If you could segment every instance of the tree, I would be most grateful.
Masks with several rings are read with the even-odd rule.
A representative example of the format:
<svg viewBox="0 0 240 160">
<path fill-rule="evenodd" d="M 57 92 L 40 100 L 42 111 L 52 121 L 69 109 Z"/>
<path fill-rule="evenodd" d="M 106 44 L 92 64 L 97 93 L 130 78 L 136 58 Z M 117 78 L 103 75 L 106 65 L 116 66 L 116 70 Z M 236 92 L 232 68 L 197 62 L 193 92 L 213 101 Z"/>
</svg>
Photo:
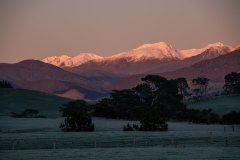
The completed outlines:
<svg viewBox="0 0 240 160">
<path fill-rule="evenodd" d="M 225 124 L 240 124 L 240 112 L 235 111 L 231 111 L 233 112 L 230 112 L 222 116 L 222 123 Z"/>
<path fill-rule="evenodd" d="M 177 84 L 172 82 L 172 81 L 167 80 L 166 78 L 155 75 L 149 75 L 144 78 L 142 78 L 142 79 L 148 87 L 144 87 L 147 88 L 147 91 L 144 91 L 144 89 L 140 90 L 140 95 L 142 95 L 142 91 L 146 92 L 147 92 L 151 95 L 147 95 L 147 101 L 152 103 L 145 104 L 148 106 L 155 107 L 157 107 L 161 113 L 163 117 L 168 118 L 166 119 L 170 118 L 177 112 L 182 111 L 186 109 L 186 107 L 181 101 L 181 97 L 182 96 L 178 95 L 178 91 Z"/>
<path fill-rule="evenodd" d="M 23 113 L 25 116 L 26 114 L 26 117 L 30 118 L 35 117 L 36 117 L 36 116 L 39 112 L 37 110 L 31 109 L 25 109 Z"/>
<path fill-rule="evenodd" d="M 38 115 L 39 111 L 34 109 L 25 109 L 24 111 L 20 113 L 12 112 L 11 113 L 11 117 L 22 118 L 46 118 L 46 116 L 40 115 Z"/>
<path fill-rule="evenodd" d="M 11 84 L 8 82 L 4 80 L 2 81 L 0 81 L 0 88 L 13 88 Z"/>
<path fill-rule="evenodd" d="M 178 90 L 178 92 L 181 96 L 182 94 L 183 100 L 184 103 L 185 101 L 185 96 L 187 92 L 187 91 L 189 88 L 189 86 L 187 82 L 186 78 L 178 78 L 176 79 Z"/>
<path fill-rule="evenodd" d="M 90 115 L 91 114 L 86 113 L 86 112 L 82 110 L 80 111 L 73 111 L 65 118 L 64 123 L 61 123 L 60 125 L 60 129 L 61 127 L 62 131 L 68 132 L 79 131 L 94 131 L 94 124 L 92 123 L 92 119 Z"/>
<path fill-rule="evenodd" d="M 196 97 L 204 98 L 202 97 L 206 96 L 207 87 L 210 80 L 210 79 L 203 77 L 199 77 L 197 78 L 192 80 L 192 84 L 195 88 L 194 90 Z"/>
<path fill-rule="evenodd" d="M 64 122 L 60 124 L 60 129 L 61 127 L 62 131 L 70 132 L 75 131 L 93 131 L 94 129 L 94 124 L 92 123 L 92 119 L 90 114 L 87 112 L 88 108 L 88 107 L 85 101 L 83 100 L 76 100 L 63 105 L 66 107 L 60 108 L 60 112 L 62 112 L 62 117 L 65 117 Z"/>
<path fill-rule="evenodd" d="M 140 122 L 141 123 L 140 130 L 143 131 L 167 131 L 168 129 L 168 124 L 166 123 L 166 119 L 163 118 L 158 108 L 154 107 L 151 107 L 144 117 L 142 119 Z"/>
<path fill-rule="evenodd" d="M 233 72 L 231 73 L 227 75 L 226 75 L 224 79 L 225 79 L 224 92 L 226 94 L 240 94 L 240 73 Z"/>
<path fill-rule="evenodd" d="M 139 126 L 137 124 L 133 124 L 132 127 L 129 123 L 125 126 L 124 124 L 123 131 L 138 131 L 139 130 Z"/>
</svg>

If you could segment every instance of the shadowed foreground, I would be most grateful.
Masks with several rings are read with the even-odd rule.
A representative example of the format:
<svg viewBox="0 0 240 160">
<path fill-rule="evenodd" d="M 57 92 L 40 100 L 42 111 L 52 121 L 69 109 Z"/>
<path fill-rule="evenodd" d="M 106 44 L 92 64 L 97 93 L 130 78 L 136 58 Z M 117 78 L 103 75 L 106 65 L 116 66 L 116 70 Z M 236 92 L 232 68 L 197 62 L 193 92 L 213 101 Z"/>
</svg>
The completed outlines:
<svg viewBox="0 0 240 160">
<path fill-rule="evenodd" d="M 52 150 L 30 150 L 8 151 L 1 151 L 0 156 L 2 160 L 14 159 L 18 160 L 33 159 L 42 159 L 46 160 L 63 159 L 105 159 L 103 160 L 110 159 L 132 159 L 130 160 L 137 159 L 150 159 L 169 160 L 167 159 L 175 160 L 198 159 L 213 160 L 220 159 L 235 160 L 240 159 L 240 149 L 235 147 L 229 148 L 162 148 L 152 147 L 150 148 L 112 148 L 82 149 L 76 149 L 70 150 L 66 149 Z"/>
</svg>

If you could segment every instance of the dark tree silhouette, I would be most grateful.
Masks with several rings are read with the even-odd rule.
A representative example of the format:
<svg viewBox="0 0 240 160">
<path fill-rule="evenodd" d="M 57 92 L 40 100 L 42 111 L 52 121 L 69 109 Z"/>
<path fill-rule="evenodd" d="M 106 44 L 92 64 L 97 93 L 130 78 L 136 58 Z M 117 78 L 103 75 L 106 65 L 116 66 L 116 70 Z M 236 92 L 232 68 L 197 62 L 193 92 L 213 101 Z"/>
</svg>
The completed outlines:
<svg viewBox="0 0 240 160">
<path fill-rule="evenodd" d="M 4 81 L 0 81 L 0 88 L 14 88 L 12 86 L 9 82 L 2 80 Z"/>
<path fill-rule="evenodd" d="M 93 131 L 94 129 L 94 124 L 92 123 L 92 119 L 90 114 L 87 112 L 88 108 L 85 101 L 83 100 L 76 100 L 63 105 L 66 106 L 61 108 L 60 107 L 60 112 L 62 112 L 62 117 L 66 117 L 65 118 L 64 122 L 60 124 L 60 129 L 61 127 L 62 131 L 70 132 L 77 131 Z"/>
<path fill-rule="evenodd" d="M 240 112 L 234 111 L 230 112 L 229 113 L 222 116 L 222 123 L 225 124 L 240 124 Z"/>
<path fill-rule="evenodd" d="M 210 80 L 210 79 L 203 77 L 199 77 L 197 78 L 192 80 L 192 85 L 196 88 L 194 89 L 195 95 L 196 97 L 200 97 L 202 99 L 205 95 L 206 97 L 207 88 L 208 84 Z"/>
<path fill-rule="evenodd" d="M 39 112 L 39 111 L 32 109 L 26 109 L 25 108 L 24 113 L 26 116 L 26 117 L 33 118 L 31 117 L 36 117 L 36 116 Z"/>
<path fill-rule="evenodd" d="M 151 100 L 147 100 L 152 102 L 146 106 L 157 107 L 161 113 L 163 117 L 167 118 L 167 119 L 174 115 L 177 112 L 182 111 L 186 109 L 186 107 L 181 101 L 181 96 L 178 95 L 178 89 L 176 84 L 169 81 L 166 78 L 154 75 L 149 75 L 142 79 L 150 89 L 149 93 L 151 93 Z"/>
<path fill-rule="evenodd" d="M 22 118 L 46 118 L 46 117 L 42 115 L 38 115 L 39 111 L 34 109 L 25 109 L 23 112 L 19 113 L 11 112 L 11 117 Z"/>
<path fill-rule="evenodd" d="M 90 115 L 91 114 L 86 113 L 86 112 L 82 110 L 80 111 L 71 111 L 71 113 L 65 118 L 64 123 L 61 123 L 60 125 L 60 129 L 61 127 L 62 131 L 68 132 L 83 131 L 94 131 L 94 124 L 92 123 L 92 119 Z"/>
<path fill-rule="evenodd" d="M 227 75 L 226 75 L 224 79 L 225 79 L 224 92 L 226 94 L 240 94 L 240 73 L 233 72 L 231 73 Z"/>
<path fill-rule="evenodd" d="M 154 107 L 151 107 L 144 117 L 142 119 L 140 122 L 141 123 L 140 130 L 143 131 L 167 131 L 168 129 L 168 124 L 166 123 L 166 119 L 163 118 L 158 108 Z"/>
<path fill-rule="evenodd" d="M 185 96 L 187 93 L 188 88 L 189 90 L 189 86 L 187 82 L 186 78 L 177 78 L 176 81 L 178 89 L 178 92 L 181 96 L 182 94 L 183 100 L 184 103 L 185 101 Z"/>
</svg>

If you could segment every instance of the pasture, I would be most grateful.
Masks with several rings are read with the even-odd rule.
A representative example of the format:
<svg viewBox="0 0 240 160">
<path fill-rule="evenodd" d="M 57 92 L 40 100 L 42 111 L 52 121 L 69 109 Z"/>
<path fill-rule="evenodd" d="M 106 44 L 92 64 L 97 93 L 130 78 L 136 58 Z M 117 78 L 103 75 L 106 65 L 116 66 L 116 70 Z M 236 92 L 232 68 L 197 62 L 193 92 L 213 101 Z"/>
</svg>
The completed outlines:
<svg viewBox="0 0 240 160">
<path fill-rule="evenodd" d="M 0 114 L 1 116 L 6 115 L 10 115 L 10 112 L 21 112 L 26 109 L 34 109 L 39 111 L 39 115 L 54 116 L 58 116 L 60 115 L 59 111 L 59 107 L 61 107 L 63 103 L 64 104 L 69 102 L 73 99 L 69 99 L 52 95 L 46 94 L 41 92 L 28 90 L 20 89 L 14 89 L 2 88 L 4 89 L 0 89 Z"/>
<path fill-rule="evenodd" d="M 240 125 L 234 125 L 234 133 L 231 125 L 199 125 L 183 122 L 168 122 L 169 126 L 169 131 L 165 132 L 126 132 L 122 131 L 123 124 L 132 123 L 140 123 L 136 121 L 117 120 L 98 118 L 92 118 L 95 125 L 95 132 L 70 132 L 72 133 L 61 132 L 58 127 L 63 118 L 41 119 L 36 118 L 32 119 L 22 118 L 0 117 L 0 155 L 1 159 L 74 159 L 240 159 Z"/>
<path fill-rule="evenodd" d="M 103 159 L 161 159 L 165 160 L 170 159 L 182 160 L 189 159 L 207 159 L 211 160 L 220 159 L 236 160 L 240 159 L 240 125 L 216 125 L 194 124 L 186 122 L 168 122 L 169 128 L 168 132 L 126 132 L 122 131 L 123 125 L 136 123 L 139 124 L 138 121 L 117 120 L 100 118 L 92 118 L 95 125 L 95 132 L 70 132 L 72 133 L 61 132 L 59 125 L 64 119 L 60 117 L 59 110 L 63 103 L 71 102 L 71 99 L 62 98 L 33 91 L 13 89 L 0 89 L 0 160 L 14 159 L 18 160 L 33 159 Z M 233 110 L 240 111 L 240 96 L 229 96 L 219 98 L 212 100 L 188 104 L 188 108 L 203 109 L 211 108 L 218 113 L 227 113 Z M 27 108 L 38 109 L 39 113 L 48 116 L 48 118 L 15 118 L 9 117 L 9 112 L 20 112 Z"/>
<path fill-rule="evenodd" d="M 213 111 L 221 115 L 224 114 L 225 114 L 231 111 L 240 111 L 240 95 L 234 95 L 232 96 L 226 96 L 215 98 L 213 99 L 196 102 L 194 102 L 187 104 L 187 107 L 190 108 L 202 110 L 205 109 L 209 109 L 209 108 L 213 109 Z"/>
</svg>

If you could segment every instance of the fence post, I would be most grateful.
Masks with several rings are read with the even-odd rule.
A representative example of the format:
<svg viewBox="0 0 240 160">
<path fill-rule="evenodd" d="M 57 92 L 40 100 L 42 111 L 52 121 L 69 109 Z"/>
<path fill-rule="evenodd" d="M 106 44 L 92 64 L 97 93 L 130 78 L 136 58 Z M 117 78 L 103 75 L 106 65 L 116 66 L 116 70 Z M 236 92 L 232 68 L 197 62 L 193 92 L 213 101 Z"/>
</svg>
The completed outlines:
<svg viewBox="0 0 240 160">
<path fill-rule="evenodd" d="M 225 147 L 228 147 L 228 139 L 226 137 L 225 143 Z"/>
<path fill-rule="evenodd" d="M 16 145 L 17 149 L 18 151 L 20 148 L 20 142 L 18 140 Z"/>
<path fill-rule="evenodd" d="M 95 149 L 97 146 L 97 142 L 95 137 L 94 142 Z"/>
<path fill-rule="evenodd" d="M 15 146 L 15 140 L 12 140 L 12 150 L 14 150 Z"/>
<path fill-rule="evenodd" d="M 72 144 L 72 149 L 75 149 L 75 145 L 73 141 Z"/>
<path fill-rule="evenodd" d="M 56 148 L 56 142 L 54 138 L 53 147 L 54 151 Z"/>
<path fill-rule="evenodd" d="M 211 143 L 213 143 L 213 136 L 211 131 L 210 134 Z"/>
<path fill-rule="evenodd" d="M 175 142 L 174 141 L 174 134 L 172 134 L 172 144 L 173 146 Z"/>
<path fill-rule="evenodd" d="M 134 149 L 136 147 L 135 140 L 135 136 L 133 139 L 134 145 Z"/>
</svg>

